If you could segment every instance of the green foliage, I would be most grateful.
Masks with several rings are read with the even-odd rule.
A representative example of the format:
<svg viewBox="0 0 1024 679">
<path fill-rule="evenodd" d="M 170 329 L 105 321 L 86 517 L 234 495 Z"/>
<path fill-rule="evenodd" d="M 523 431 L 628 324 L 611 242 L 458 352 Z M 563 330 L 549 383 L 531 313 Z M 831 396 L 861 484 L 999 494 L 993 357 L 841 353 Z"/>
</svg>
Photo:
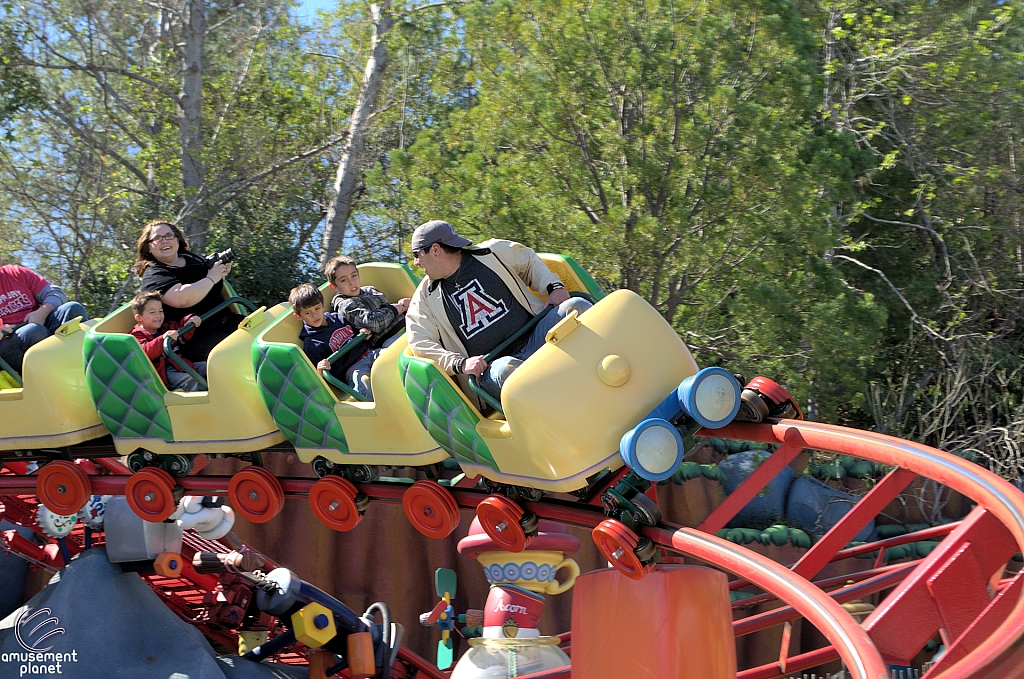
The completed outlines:
<svg viewBox="0 0 1024 679">
<path fill-rule="evenodd" d="M 9 16 L 10 7 L 8 3 L 0 3 L 0 127 L 7 141 L 12 141 L 14 137 L 11 129 L 5 129 L 7 122 L 12 116 L 42 103 L 42 93 L 38 79 L 21 64 L 22 55 L 18 46 L 23 36 Z"/>
<path fill-rule="evenodd" d="M 359 260 L 408 260 L 408 236 L 420 222 L 443 216 L 476 241 L 496 235 L 575 257 L 605 289 L 630 288 L 643 296 L 680 332 L 701 365 L 719 363 L 746 376 L 768 375 L 792 393 L 808 418 L 870 428 L 952 450 L 1015 479 L 1024 465 L 1016 442 L 1024 435 L 1024 334 L 1020 325 L 1024 258 L 1024 185 L 1021 181 L 1024 38 L 1021 2 L 965 3 L 948 0 L 698 0 L 684 9 L 667 2 L 496 0 L 436 5 L 393 4 L 397 23 L 388 34 L 389 61 L 365 153 L 365 170 L 344 248 Z M 316 279 L 324 207 L 340 152 L 339 146 L 291 160 L 342 135 L 365 69 L 371 25 L 369 4 L 344 1 L 309 27 L 265 4 L 208 4 L 203 66 L 202 190 L 184 187 L 177 94 L 182 86 L 181 26 L 144 3 L 27 0 L 4 8 L 0 22 L 0 123 L 15 137 L 0 149 L 0 258 L 34 265 L 101 314 L 135 289 L 127 273 L 140 224 L 155 216 L 201 215 L 207 252 L 233 246 L 240 258 L 232 284 L 259 303 L 275 303 L 298 281 Z M 829 479 L 876 476 L 885 470 L 839 459 L 811 468 Z M 672 481 L 714 476 L 714 468 L 686 464 Z"/>
</svg>

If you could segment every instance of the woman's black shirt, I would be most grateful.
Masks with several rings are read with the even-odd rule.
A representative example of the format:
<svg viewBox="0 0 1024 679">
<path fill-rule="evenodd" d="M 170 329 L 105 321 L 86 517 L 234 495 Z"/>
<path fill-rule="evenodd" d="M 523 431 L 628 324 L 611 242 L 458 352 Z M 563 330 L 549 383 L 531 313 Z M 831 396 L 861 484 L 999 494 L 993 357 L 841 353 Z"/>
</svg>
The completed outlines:
<svg viewBox="0 0 1024 679">
<path fill-rule="evenodd" d="M 209 276 L 209 269 L 205 260 L 188 251 L 181 254 L 186 264 L 181 267 L 172 267 L 159 262 L 150 263 L 146 268 L 142 277 L 141 291 L 159 291 L 162 295 L 177 284 L 186 285 L 195 283 Z M 223 281 L 217 281 L 203 299 L 191 307 L 185 308 L 178 308 L 164 303 L 165 319 L 178 321 L 190 314 L 202 315 L 223 301 Z"/>
<path fill-rule="evenodd" d="M 209 270 L 205 260 L 189 252 L 181 253 L 186 265 L 179 267 L 173 267 L 157 262 L 150 263 L 146 268 L 142 277 L 142 291 L 156 291 L 164 293 L 178 283 L 184 285 L 195 283 L 208 276 Z M 215 345 L 230 335 L 237 327 L 242 317 L 228 309 L 225 309 L 212 318 L 204 320 L 191 339 L 182 346 L 182 355 L 193 361 L 205 361 Z M 177 308 L 164 303 L 165 319 L 178 321 L 190 314 L 204 315 L 223 301 L 223 281 L 217 281 L 202 300 L 190 307 Z"/>
</svg>

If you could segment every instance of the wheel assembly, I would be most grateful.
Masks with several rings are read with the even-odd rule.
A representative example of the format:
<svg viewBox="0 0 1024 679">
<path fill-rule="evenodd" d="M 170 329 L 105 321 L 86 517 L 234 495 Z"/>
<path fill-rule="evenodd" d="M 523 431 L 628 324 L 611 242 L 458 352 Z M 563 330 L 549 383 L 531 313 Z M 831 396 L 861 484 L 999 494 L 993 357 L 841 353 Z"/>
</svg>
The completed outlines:
<svg viewBox="0 0 1024 679">
<path fill-rule="evenodd" d="M 175 483 L 170 474 L 162 469 L 155 467 L 146 467 L 128 477 L 125 487 L 125 494 L 127 502 L 135 514 L 147 521 L 157 523 L 165 520 L 175 511 L 176 503 L 173 492 Z"/>
<path fill-rule="evenodd" d="M 796 402 L 788 392 L 774 381 L 764 376 L 758 376 L 751 380 L 744 388 L 744 392 L 751 391 L 761 398 L 767 401 L 768 412 L 771 417 L 785 419 L 803 419 L 802 413 Z M 751 410 L 755 409 L 748 403 L 747 408 Z"/>
<path fill-rule="evenodd" d="M 250 466 L 235 474 L 229 482 L 228 495 L 235 512 L 253 523 L 265 523 L 274 518 L 283 508 L 285 499 L 281 484 L 271 473 L 262 467 Z"/>
<path fill-rule="evenodd" d="M 521 552 L 533 538 L 528 532 L 536 533 L 537 518 L 532 512 L 526 515 L 520 506 L 505 496 L 499 495 L 490 495 L 478 504 L 477 513 L 481 526 L 490 538 L 507 551 Z"/>
<path fill-rule="evenodd" d="M 321 522 L 334 530 L 341 532 L 351 531 L 363 518 L 359 511 L 355 499 L 358 493 L 356 486 L 346 479 L 336 475 L 328 474 L 317 481 L 310 489 L 308 497 L 310 505 L 314 513 Z"/>
<path fill-rule="evenodd" d="M 638 580 L 642 579 L 651 568 L 653 564 L 644 564 L 636 551 L 640 542 L 638 536 L 623 523 L 613 519 L 606 519 L 593 529 L 592 535 L 595 543 L 602 555 L 619 571 L 631 579 Z M 645 551 L 649 551 L 644 544 Z"/>
<path fill-rule="evenodd" d="M 662 511 L 655 501 L 648 496 L 642 493 L 637 493 L 631 500 L 636 510 L 634 514 L 638 521 L 644 525 L 655 526 L 662 521 L 663 517 Z"/>
<path fill-rule="evenodd" d="M 451 492 L 433 480 L 419 480 L 403 493 L 402 502 L 404 512 L 410 522 L 421 534 L 434 539 L 441 539 L 451 534 L 460 523 L 460 515 L 458 506 Z"/>
<path fill-rule="evenodd" d="M 37 475 L 36 490 L 39 500 L 51 511 L 58 515 L 67 516 L 77 513 L 86 503 L 91 495 L 91 484 L 86 474 L 74 462 L 58 460 L 46 464 Z"/>
</svg>

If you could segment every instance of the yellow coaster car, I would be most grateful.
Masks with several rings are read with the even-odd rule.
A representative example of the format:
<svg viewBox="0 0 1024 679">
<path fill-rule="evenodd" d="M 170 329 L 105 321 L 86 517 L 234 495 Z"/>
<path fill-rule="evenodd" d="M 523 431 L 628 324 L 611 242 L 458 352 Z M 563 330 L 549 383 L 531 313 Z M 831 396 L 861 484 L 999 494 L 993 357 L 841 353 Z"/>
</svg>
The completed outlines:
<svg viewBox="0 0 1024 679">
<path fill-rule="evenodd" d="M 483 476 L 494 493 L 477 508 L 482 525 L 491 537 L 501 534 L 500 544 L 511 551 L 523 550 L 531 532 L 531 520 L 511 498 L 536 499 L 537 491 L 570 492 L 586 488 L 598 472 L 621 469 L 620 441 L 687 378 L 697 373 L 697 365 L 678 335 L 654 309 L 632 291 L 620 290 L 605 297 L 579 317 L 573 311 L 548 332 L 545 344 L 507 379 L 495 412 L 485 416 L 477 406 L 433 361 L 415 357 L 406 349 L 399 362 L 408 396 L 429 433 L 459 464 L 465 474 Z M 601 296 L 592 279 L 569 258 L 552 255 L 540 255 L 551 270 L 560 276 L 567 290 Z M 425 515 L 436 514 L 441 503 L 436 501 Z"/>
<path fill-rule="evenodd" d="M 169 391 L 136 339 L 129 334 L 135 323 L 130 304 L 122 307 L 92 327 L 86 335 L 84 345 L 86 379 L 96 409 L 111 433 L 118 454 L 129 455 L 129 466 L 135 471 L 125 491 L 133 509 L 147 520 L 162 521 L 174 511 L 173 476 L 185 476 L 192 468 L 191 454 L 250 454 L 285 441 L 266 409 L 256 385 L 251 366 L 251 347 L 255 337 L 286 309 L 286 305 L 252 310 L 250 302 L 233 296 L 229 286 L 225 284 L 225 301 L 241 312 L 243 303 L 251 313 L 240 323 L 238 329 L 214 348 L 207 360 L 208 390 L 192 392 Z M 268 520 L 279 511 L 284 499 L 278 482 L 257 466 L 247 476 L 256 476 L 261 485 L 251 492 Z M 238 492 L 233 478 L 233 497 Z"/>
<path fill-rule="evenodd" d="M 407 345 L 404 335 L 384 350 L 372 366 L 370 377 L 374 401 L 360 401 L 347 386 L 321 374 L 304 354 L 299 336 L 303 323 L 289 309 L 259 334 L 252 348 L 252 363 L 266 406 L 302 461 L 313 463 L 314 470 L 321 479 L 310 492 L 310 501 L 317 517 L 336 530 L 349 530 L 359 522 L 360 516 L 355 507 L 357 492 L 351 482 L 370 482 L 376 475 L 375 467 L 425 466 L 443 461 L 449 456 L 425 431 L 406 397 L 398 366 L 399 357 Z M 359 265 L 361 284 L 374 286 L 393 301 L 412 296 L 418 281 L 405 265 L 386 263 L 368 263 Z M 335 290 L 324 284 L 325 306 L 329 309 Z"/>
<path fill-rule="evenodd" d="M 3 374 L 4 382 L 0 386 L 0 451 L 67 447 L 106 435 L 107 431 L 100 419 L 90 396 L 85 377 L 82 350 L 85 332 L 93 322 L 83 323 L 76 319 L 63 325 L 51 336 L 29 348 L 25 355 L 22 376 Z"/>
<path fill-rule="evenodd" d="M 544 346 L 509 377 L 501 394 L 502 411 L 486 416 L 433 361 L 414 357 L 407 349 L 401 361 L 407 392 L 434 438 L 454 456 L 467 474 L 478 474 L 497 483 L 564 493 L 586 487 L 588 477 L 604 469 L 618 469 L 623 463 L 619 454 L 620 440 L 686 378 L 697 373 L 697 365 L 676 332 L 654 309 L 632 291 L 618 290 L 578 317 L 572 313 L 551 330 Z"/>
</svg>

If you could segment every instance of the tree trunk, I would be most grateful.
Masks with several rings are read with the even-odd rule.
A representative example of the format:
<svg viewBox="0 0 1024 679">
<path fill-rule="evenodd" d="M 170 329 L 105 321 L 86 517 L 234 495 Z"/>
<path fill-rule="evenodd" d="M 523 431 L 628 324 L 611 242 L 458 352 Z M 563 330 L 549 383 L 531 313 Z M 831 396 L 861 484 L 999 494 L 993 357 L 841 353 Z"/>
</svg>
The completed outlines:
<svg viewBox="0 0 1024 679">
<path fill-rule="evenodd" d="M 348 140 L 343 148 L 334 183 L 332 200 L 329 204 L 320 257 L 321 266 L 341 248 L 358 181 L 361 175 L 365 141 L 388 61 L 388 51 L 384 36 L 393 25 L 395 20 L 391 13 L 391 0 L 371 4 L 373 27 L 371 50 L 364 73 L 364 77 L 354 110 L 350 119 Z"/>
<path fill-rule="evenodd" d="M 186 0 L 186 22 L 183 27 L 185 45 L 182 57 L 182 90 L 179 98 L 177 114 L 181 147 L 181 167 L 185 201 L 185 217 L 182 227 L 188 237 L 191 249 L 203 252 L 209 219 L 207 207 L 197 200 L 203 183 L 202 150 L 202 67 L 205 33 L 205 0 Z"/>
</svg>

